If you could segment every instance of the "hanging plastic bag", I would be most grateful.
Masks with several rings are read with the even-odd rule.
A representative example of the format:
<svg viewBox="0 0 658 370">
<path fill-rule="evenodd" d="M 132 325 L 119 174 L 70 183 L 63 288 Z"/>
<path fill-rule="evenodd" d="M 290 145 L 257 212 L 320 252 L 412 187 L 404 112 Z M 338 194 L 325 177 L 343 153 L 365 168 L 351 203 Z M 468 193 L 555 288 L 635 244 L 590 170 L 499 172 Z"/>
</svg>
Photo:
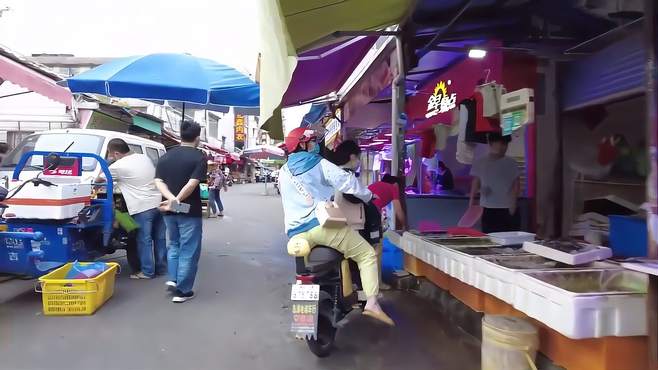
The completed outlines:
<svg viewBox="0 0 658 370">
<path fill-rule="evenodd" d="M 115 218 L 120 227 L 129 233 L 139 228 L 139 224 L 126 212 L 122 212 L 115 210 Z"/>
</svg>

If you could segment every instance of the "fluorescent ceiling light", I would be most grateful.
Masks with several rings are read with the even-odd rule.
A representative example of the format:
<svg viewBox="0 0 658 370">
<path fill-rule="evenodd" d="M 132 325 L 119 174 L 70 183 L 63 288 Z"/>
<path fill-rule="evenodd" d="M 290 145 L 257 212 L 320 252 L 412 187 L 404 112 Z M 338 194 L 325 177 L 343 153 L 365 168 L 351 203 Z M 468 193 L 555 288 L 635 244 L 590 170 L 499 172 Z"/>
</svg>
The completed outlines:
<svg viewBox="0 0 658 370">
<path fill-rule="evenodd" d="M 487 51 L 483 49 L 480 49 L 474 48 L 469 50 L 468 56 L 471 58 L 481 59 L 485 57 L 487 53 Z"/>
</svg>

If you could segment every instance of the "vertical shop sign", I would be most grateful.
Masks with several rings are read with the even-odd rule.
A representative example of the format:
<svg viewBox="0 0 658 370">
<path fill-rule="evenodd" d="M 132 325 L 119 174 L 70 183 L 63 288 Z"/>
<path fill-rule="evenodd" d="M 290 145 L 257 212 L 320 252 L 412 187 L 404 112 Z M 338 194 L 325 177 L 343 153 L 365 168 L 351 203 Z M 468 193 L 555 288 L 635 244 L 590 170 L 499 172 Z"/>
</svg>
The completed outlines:
<svg viewBox="0 0 658 370">
<path fill-rule="evenodd" d="M 240 114 L 235 114 L 235 125 L 234 129 L 235 133 L 234 145 L 236 148 L 243 149 L 244 147 L 246 135 L 245 134 L 245 116 Z"/>
<path fill-rule="evenodd" d="M 340 133 L 342 125 L 341 124 L 341 110 L 337 109 L 333 116 L 324 116 L 322 123 L 323 127 L 326 129 L 325 136 L 325 146 L 328 148 L 333 150 L 341 141 Z"/>
</svg>

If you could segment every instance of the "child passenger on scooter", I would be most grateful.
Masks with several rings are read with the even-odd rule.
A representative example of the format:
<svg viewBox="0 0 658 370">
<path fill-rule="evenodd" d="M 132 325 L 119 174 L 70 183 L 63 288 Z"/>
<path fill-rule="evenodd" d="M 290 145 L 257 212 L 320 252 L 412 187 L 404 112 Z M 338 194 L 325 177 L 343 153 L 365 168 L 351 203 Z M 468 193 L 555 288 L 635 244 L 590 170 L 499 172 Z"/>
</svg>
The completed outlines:
<svg viewBox="0 0 658 370">
<path fill-rule="evenodd" d="M 379 285 L 379 278 L 376 253 L 372 246 L 358 233 L 346 225 L 341 227 L 328 227 L 320 224 L 315 212 L 319 202 L 330 200 L 336 190 L 346 194 L 351 194 L 368 203 L 374 195 L 352 174 L 347 172 L 320 156 L 320 146 L 317 133 L 311 129 L 300 127 L 291 131 L 285 139 L 285 147 L 289 154 L 288 161 L 279 172 L 279 180 L 286 232 L 289 238 L 304 238 L 311 246 L 322 245 L 335 249 L 348 258 L 356 262 L 359 268 L 363 287 L 367 298 L 363 314 L 393 326 L 394 322 L 381 308 L 378 301 Z"/>
<path fill-rule="evenodd" d="M 398 183 L 400 182 L 398 178 L 387 174 L 382 177 L 382 180 L 369 185 L 368 188 L 377 197 L 372 202 L 375 211 L 371 211 L 366 207 L 366 225 L 372 225 L 376 223 L 372 220 L 368 220 L 369 216 L 378 218 L 379 233 L 381 234 L 381 216 L 383 209 L 392 203 L 396 219 L 399 225 L 404 229 L 406 221 L 405 213 L 399 199 L 399 192 Z M 348 171 L 356 172 L 360 167 L 360 161 L 361 149 L 355 141 L 351 140 L 346 140 L 337 146 L 333 153 L 328 153 L 328 156 L 333 163 Z M 368 239 L 374 245 L 378 258 L 378 264 L 381 290 L 387 290 L 391 287 L 381 281 L 381 273 L 382 269 L 381 262 L 382 252 L 381 235 L 375 239 Z M 366 229 L 361 231 L 362 236 L 367 239 L 372 235 L 373 230 Z"/>
</svg>

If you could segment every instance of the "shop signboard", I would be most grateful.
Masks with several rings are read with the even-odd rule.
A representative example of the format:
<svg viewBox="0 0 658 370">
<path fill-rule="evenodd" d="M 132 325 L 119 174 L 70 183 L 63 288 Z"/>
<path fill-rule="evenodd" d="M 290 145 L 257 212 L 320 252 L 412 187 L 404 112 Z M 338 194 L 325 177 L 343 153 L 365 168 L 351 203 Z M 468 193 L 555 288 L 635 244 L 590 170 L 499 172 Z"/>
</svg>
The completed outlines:
<svg viewBox="0 0 658 370">
<path fill-rule="evenodd" d="M 429 128 L 433 125 L 440 123 L 445 124 L 451 124 L 453 117 L 453 112 L 457 109 L 461 101 L 473 96 L 475 88 L 481 82 L 502 81 L 503 56 L 501 52 L 490 52 L 484 59 L 466 59 L 458 63 L 444 73 L 429 81 L 407 100 L 406 110 L 410 124 Z"/>
<path fill-rule="evenodd" d="M 235 122 L 234 131 L 235 131 L 234 146 L 241 149 L 244 148 L 245 143 L 246 139 L 245 120 L 245 116 L 241 114 L 235 114 L 234 124 Z"/>
<path fill-rule="evenodd" d="M 452 80 L 439 80 L 436 85 L 432 94 L 427 101 L 427 110 L 424 118 L 430 118 L 440 113 L 444 113 L 448 112 L 456 107 L 457 98 L 457 94 L 449 91 L 452 84 Z"/>
</svg>

